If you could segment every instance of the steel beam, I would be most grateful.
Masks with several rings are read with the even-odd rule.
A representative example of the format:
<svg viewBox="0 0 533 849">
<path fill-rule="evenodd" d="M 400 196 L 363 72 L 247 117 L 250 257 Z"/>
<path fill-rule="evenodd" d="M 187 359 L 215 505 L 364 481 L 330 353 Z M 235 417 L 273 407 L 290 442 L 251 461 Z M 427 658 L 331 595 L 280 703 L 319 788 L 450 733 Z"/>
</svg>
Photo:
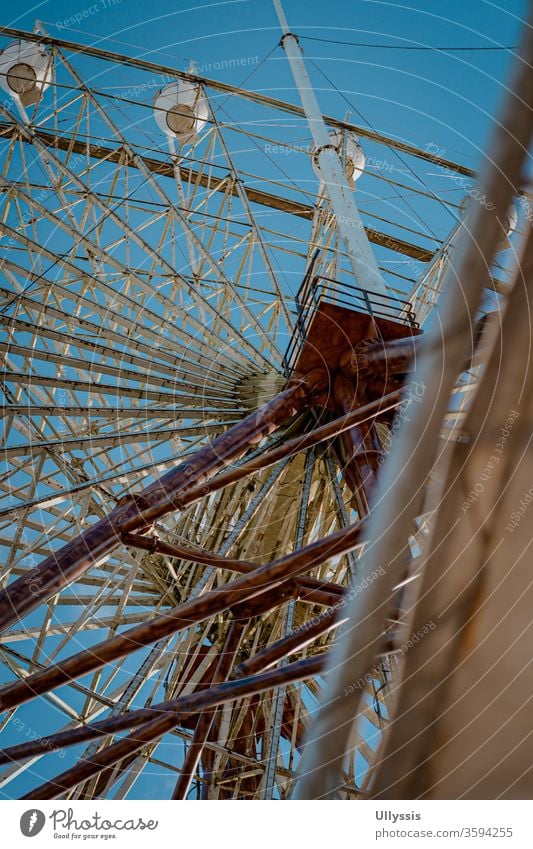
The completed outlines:
<svg viewBox="0 0 533 849">
<path fill-rule="evenodd" d="M 199 715 L 192 742 L 187 752 L 181 769 L 181 773 L 175 786 L 172 799 L 177 800 L 186 799 L 190 785 L 202 756 L 205 745 L 215 720 L 216 710 L 212 712 L 203 710 Z M 245 623 L 233 620 L 231 624 L 212 679 L 212 687 L 225 681 L 229 676 L 245 627 Z"/>
<path fill-rule="evenodd" d="M 107 726 L 102 730 L 107 720 L 89 726 L 85 726 L 22 745 L 26 747 L 23 757 L 30 756 L 26 754 L 31 746 L 40 752 L 62 747 L 127 728 L 140 726 L 140 730 L 104 749 L 89 760 L 81 762 L 22 798 L 27 799 L 39 799 L 56 798 L 76 786 L 143 748 L 174 728 L 183 714 L 200 712 L 235 699 L 257 694 L 282 685 L 307 679 L 320 673 L 324 666 L 326 655 L 324 654 L 290 664 L 282 669 L 277 669 L 255 677 L 222 683 L 216 687 L 174 700 L 137 711 L 107 721 Z"/>
<path fill-rule="evenodd" d="M 41 44 L 62 47 L 72 52 L 91 56 L 112 62 L 157 73 L 170 75 L 192 83 L 198 83 L 218 91 L 292 114 L 304 116 L 304 110 L 296 105 L 256 92 L 250 91 L 216 80 L 183 71 L 174 67 L 124 55 L 95 46 L 82 44 L 64 39 L 60 39 L 10 27 L 0 27 L 0 34 L 8 37 L 36 42 Z M 469 168 L 439 156 L 427 150 L 423 150 L 400 140 L 331 116 L 323 116 L 329 126 L 350 131 L 392 148 L 409 154 L 468 177 L 475 177 L 475 172 Z"/>
<path fill-rule="evenodd" d="M 130 158 L 125 158 L 123 148 L 111 148 L 57 134 L 39 128 L 34 131 L 35 137 L 47 147 L 67 151 L 118 164 L 131 168 L 137 168 L 136 162 Z M 242 191 L 250 202 L 254 203 L 309 220 L 313 218 L 314 206 L 283 197 L 246 185 L 241 185 Z M 364 227 L 369 241 L 422 262 L 429 262 L 435 255 L 433 251 L 370 227 Z M 209 172 L 203 173 L 180 164 L 179 171 L 181 179 L 214 191 L 226 192 L 235 197 L 239 196 L 239 187 L 234 184 L 228 186 Z M 174 178 L 174 167 L 172 162 L 139 155 L 139 159 L 152 174 Z M 16 132 L 16 128 L 7 122 L 0 122 L 0 137 L 11 138 Z"/>
<path fill-rule="evenodd" d="M 336 218 L 336 225 L 349 259 L 357 285 L 369 291 L 388 294 L 363 226 L 362 221 L 352 191 L 348 185 L 344 167 L 338 152 L 332 142 L 306 69 L 298 39 L 289 29 L 280 0 L 273 0 L 283 33 L 281 43 L 286 53 L 316 149 L 314 157 Z"/>
</svg>

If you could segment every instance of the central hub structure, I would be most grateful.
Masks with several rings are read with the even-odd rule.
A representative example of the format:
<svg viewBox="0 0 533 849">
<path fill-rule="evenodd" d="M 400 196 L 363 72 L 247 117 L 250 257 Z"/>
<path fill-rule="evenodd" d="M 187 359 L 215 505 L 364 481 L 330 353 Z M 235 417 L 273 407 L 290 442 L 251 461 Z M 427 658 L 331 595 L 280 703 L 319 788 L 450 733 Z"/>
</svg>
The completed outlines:
<svg viewBox="0 0 533 849">
<path fill-rule="evenodd" d="M 314 404 L 338 416 L 347 413 L 400 388 L 416 354 L 416 338 L 421 332 L 409 303 L 387 295 L 371 292 L 328 278 L 316 276 L 303 282 L 297 296 L 298 321 L 284 361 L 287 378 L 303 378 L 317 370 L 326 370 L 329 379 L 327 388 L 316 396 Z M 382 448 L 376 424 L 390 425 L 393 413 L 388 411 L 367 424 L 354 427 L 338 438 L 336 447 L 344 472 L 346 482 L 355 495 L 360 513 L 368 513 L 368 497 L 379 464 Z"/>
</svg>

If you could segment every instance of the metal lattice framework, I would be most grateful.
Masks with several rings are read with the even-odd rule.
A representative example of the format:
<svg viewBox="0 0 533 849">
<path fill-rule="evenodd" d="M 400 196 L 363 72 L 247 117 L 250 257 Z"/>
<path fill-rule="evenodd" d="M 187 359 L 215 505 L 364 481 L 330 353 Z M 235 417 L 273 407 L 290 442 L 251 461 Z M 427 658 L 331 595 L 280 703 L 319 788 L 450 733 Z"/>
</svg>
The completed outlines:
<svg viewBox="0 0 533 849">
<path fill-rule="evenodd" d="M 0 693 L 5 716 L 2 786 L 40 785 L 29 797 L 99 798 L 135 796 L 135 783 L 143 774 L 158 778 L 162 797 L 289 798 L 305 732 L 324 690 L 320 674 L 342 615 L 345 589 L 358 573 L 359 539 L 368 503 L 350 483 L 338 437 L 400 405 L 399 386 L 388 386 L 383 399 L 344 406 L 341 416 L 323 412 L 324 375 L 287 376 L 283 357 L 299 325 L 297 290 L 311 267 L 314 277 L 350 284 L 351 271 L 329 202 L 317 190 L 308 152 L 292 142 L 295 126 L 306 129 L 301 108 L 179 70 L 5 27 L 3 36 L 40 42 L 48 50 L 55 77 L 26 120 L 5 97 L 0 107 L 1 295 L 4 471 L 1 479 L 0 536 L 4 557 L 1 659 L 11 682 Z M 461 202 L 443 202 L 426 168 L 472 176 L 466 168 L 365 128 L 327 118 L 330 129 L 355 131 L 370 148 L 399 154 L 417 179 L 409 183 L 376 169 L 367 173 L 368 189 L 361 202 L 363 221 L 391 296 L 412 303 L 420 321 L 432 311 Z M 402 595 L 400 586 L 378 664 L 363 685 L 365 705 L 343 778 L 346 799 L 364 795 L 388 713 Z M 132 97 L 132 86 L 155 79 L 183 79 L 201 86 L 210 116 L 196 140 L 181 151 L 168 149 L 154 122 L 152 103 Z M 290 176 L 266 155 L 261 176 L 248 170 L 249 149 L 291 150 Z M 469 371 L 459 381 L 447 424 L 454 427 L 474 384 Z M 500 268 L 486 296 L 489 307 L 506 291 L 506 277 Z M 26 701 L 45 693 L 42 726 Z M 430 208 L 441 231 L 437 237 L 419 223 Z M 383 445 L 392 418 L 375 426 Z M 420 518 L 412 540 L 426 531 Z"/>
</svg>

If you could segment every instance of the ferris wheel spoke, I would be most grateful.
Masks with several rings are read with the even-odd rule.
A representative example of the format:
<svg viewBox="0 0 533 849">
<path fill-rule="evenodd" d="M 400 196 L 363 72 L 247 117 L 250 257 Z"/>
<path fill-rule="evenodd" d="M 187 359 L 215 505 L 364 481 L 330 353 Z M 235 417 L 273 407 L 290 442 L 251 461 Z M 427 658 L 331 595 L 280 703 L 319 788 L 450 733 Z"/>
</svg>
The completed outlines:
<svg viewBox="0 0 533 849">
<path fill-rule="evenodd" d="M 140 432 L 137 429 L 133 432 L 123 431 L 101 435 L 92 435 L 84 437 L 63 438 L 54 440 L 43 440 L 2 448 L 2 454 L 6 460 L 17 456 L 33 456 L 37 453 L 53 449 L 57 449 L 64 453 L 76 450 L 81 450 L 90 446 L 91 450 L 102 447 L 111 448 L 125 444 L 146 443 L 150 446 L 147 450 L 153 450 L 158 446 L 167 443 L 171 437 L 177 438 L 191 436 L 198 436 L 223 429 L 225 424 L 221 422 L 212 424 L 205 423 L 198 427 L 175 427 L 158 430 L 148 430 Z M 28 408 L 24 406 L 23 410 L 27 412 Z"/>
<path fill-rule="evenodd" d="M 128 497 L 126 504 L 115 509 L 115 514 L 94 526 L 74 544 L 74 549 L 68 546 L 63 550 L 64 562 L 61 566 L 57 553 L 37 570 L 40 575 L 49 573 L 49 577 L 40 591 L 33 594 L 30 599 L 25 592 L 25 599 L 15 615 L 20 616 L 23 607 L 34 609 L 48 592 L 47 587 L 59 578 L 61 587 L 67 586 L 76 574 L 86 571 L 89 566 L 103 559 L 117 547 L 120 541 L 114 524 L 119 521 L 128 523 L 121 526 L 122 531 L 133 530 L 145 521 L 141 514 L 150 505 L 148 512 L 153 511 L 153 518 L 173 511 L 177 505 L 173 500 L 189 481 L 191 476 L 201 476 L 205 480 L 211 477 L 233 457 L 243 454 L 250 445 L 280 425 L 284 419 L 308 404 L 308 396 L 314 389 L 313 380 L 294 382 L 258 412 L 250 415 L 239 424 L 214 440 L 211 444 L 197 452 L 192 465 L 183 464 L 169 473 L 165 479 L 156 481 L 141 493 Z M 7 620 L 11 621 L 13 616 L 12 597 L 7 603 L 7 595 L 12 596 L 16 583 L 4 592 L 4 607 Z M 101 556 L 96 559 L 92 557 L 90 539 L 98 537 Z M 77 555 L 72 556 L 75 550 L 79 550 Z M 59 567 L 62 573 L 60 579 L 58 572 Z M 141 503 L 146 507 L 139 510 Z M 153 502 L 148 501 L 153 496 Z"/>
<path fill-rule="evenodd" d="M 2 228 L 17 241 L 21 242 L 31 251 L 31 255 L 39 258 L 44 256 L 54 264 L 59 264 L 74 276 L 74 284 L 82 279 L 96 291 L 106 290 L 110 299 L 103 312 L 107 314 L 107 306 L 121 304 L 124 308 L 129 309 L 138 322 L 145 313 L 160 327 L 161 318 L 144 307 L 140 309 L 133 298 L 127 296 L 116 290 L 103 279 L 99 279 L 78 267 L 63 257 L 59 258 L 44 245 L 39 244 L 5 223 Z M 194 356 L 194 343 L 190 336 L 178 327 L 172 325 L 172 335 L 186 343 L 186 350 L 189 356 Z M 180 343 L 165 338 L 165 344 L 169 344 L 176 350 L 180 351 Z M 210 359 L 204 354 L 206 364 L 213 366 L 213 351 Z M 102 305 L 97 303 L 92 308 L 97 311 L 102 311 Z M 240 371 L 239 362 L 233 362 L 234 371 Z M 76 292 L 68 292 L 68 298 L 78 297 Z M 230 361 L 231 359 L 227 354 L 221 353 L 222 359 Z M 200 344 L 200 354 L 208 347 Z M 143 325 L 139 325 L 139 331 L 146 332 Z M 162 344 L 160 336 L 157 343 Z"/>
<path fill-rule="evenodd" d="M 157 361 L 157 350 L 152 350 L 152 358 L 148 359 L 128 350 L 122 351 L 103 345 L 92 338 L 82 337 L 62 332 L 44 324 L 34 325 L 29 322 L 9 316 L 0 316 L 2 324 L 33 335 L 43 344 L 50 342 L 59 343 L 62 347 L 62 355 L 68 358 L 68 348 L 77 348 L 81 357 L 87 351 L 106 359 L 117 361 L 122 369 L 124 362 L 140 369 L 132 373 L 151 376 L 153 380 L 163 381 L 172 378 L 174 386 L 179 376 L 194 383 L 203 377 L 209 379 L 209 385 L 216 391 L 229 393 L 235 389 L 235 384 L 223 380 L 220 375 L 215 375 L 192 365 L 188 369 L 182 359 L 178 368 L 169 364 Z M 16 346 L 4 342 L 4 350 L 13 351 Z M 84 365 L 79 367 L 86 371 L 88 361 L 84 360 Z M 127 378 L 128 372 L 126 366 L 123 367 Z M 89 327 L 89 322 L 85 322 L 85 328 Z M 94 360 L 90 361 L 92 369 Z"/>
<path fill-rule="evenodd" d="M 25 681 L 9 685 L 0 689 L 0 696 L 5 707 L 10 708 L 55 688 L 58 684 L 102 667 L 107 663 L 130 654 L 144 645 L 148 645 L 190 626 L 193 621 L 202 621 L 206 618 L 254 596 L 267 583 L 274 586 L 304 571 L 314 563 L 348 551 L 356 545 L 362 528 L 357 524 L 313 543 L 264 567 L 260 567 L 252 573 L 233 582 L 220 591 L 213 591 L 182 605 L 167 615 L 152 620 L 146 629 L 132 629 L 128 634 L 113 638 L 89 650 L 73 656 L 43 673 L 37 673 Z"/>
<path fill-rule="evenodd" d="M 65 732 L 60 735 L 51 735 L 43 741 L 37 741 L 17 747 L 17 757 L 26 757 L 31 753 L 37 753 L 47 746 L 70 746 L 88 739 L 125 728 L 137 727 L 133 734 L 118 743 L 108 746 L 90 760 L 82 762 L 46 784 L 27 794 L 25 798 L 54 798 L 54 794 L 62 793 L 72 789 L 85 780 L 99 774 L 108 767 L 114 765 L 171 730 L 176 724 L 178 712 L 197 712 L 252 693 L 260 692 L 287 682 L 302 680 L 319 672 L 324 667 L 325 655 L 293 663 L 283 669 L 267 672 L 253 678 L 237 680 L 216 686 L 209 690 L 181 697 L 164 705 L 157 705 L 94 724 Z M 155 713 L 164 714 L 156 719 L 151 719 Z M 9 756 L 16 754 L 11 750 Z"/>
</svg>

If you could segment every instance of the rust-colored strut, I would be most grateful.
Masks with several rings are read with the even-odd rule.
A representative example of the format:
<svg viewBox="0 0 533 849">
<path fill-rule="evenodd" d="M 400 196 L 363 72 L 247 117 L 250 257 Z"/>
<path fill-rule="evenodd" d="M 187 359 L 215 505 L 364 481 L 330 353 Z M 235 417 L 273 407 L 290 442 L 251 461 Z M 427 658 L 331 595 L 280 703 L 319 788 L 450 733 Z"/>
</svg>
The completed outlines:
<svg viewBox="0 0 533 849">
<path fill-rule="evenodd" d="M 357 546 L 362 527 L 361 523 L 341 529 L 328 537 L 314 542 L 269 564 L 264 565 L 230 583 L 190 600 L 152 619 L 135 626 L 88 649 L 80 652 L 46 669 L 0 688 L 0 707 L 4 710 L 13 708 L 70 681 L 101 668 L 108 663 L 128 655 L 205 619 L 265 592 L 270 592 L 292 578 L 337 555 L 345 554 Z"/>
<path fill-rule="evenodd" d="M 121 543 L 146 548 L 141 536 L 156 518 L 185 507 L 212 491 L 222 488 L 319 442 L 330 438 L 376 415 L 393 410 L 401 401 L 400 391 L 394 391 L 310 432 L 287 441 L 264 455 L 231 469 L 217 473 L 254 443 L 273 430 L 285 419 L 311 403 L 314 393 L 324 389 L 324 375 L 316 372 L 306 380 L 297 381 L 265 406 L 194 454 L 188 463 L 183 463 L 140 493 L 127 498 L 108 515 L 74 540 L 52 554 L 27 574 L 9 584 L 0 594 L 0 632 L 6 630 L 45 601 L 77 579 L 88 569 L 100 565 Z M 187 558 L 187 553 L 176 551 L 175 555 Z M 201 558 L 196 562 L 208 562 Z"/>
<path fill-rule="evenodd" d="M 199 714 L 192 742 L 186 754 L 179 778 L 175 787 L 172 798 L 178 800 L 185 799 L 201 758 L 204 747 L 214 723 L 216 710 L 212 712 L 205 710 Z M 220 654 L 212 680 L 212 687 L 226 680 L 231 670 L 245 627 L 244 623 L 233 620 L 231 624 L 222 650 Z"/>
<path fill-rule="evenodd" d="M 285 684 L 310 678 L 320 673 L 326 662 L 326 654 L 321 654 L 254 677 L 226 682 L 206 691 L 202 691 L 168 702 L 112 719 L 114 731 L 127 727 L 140 726 L 140 730 L 106 748 L 88 760 L 82 761 L 56 778 L 49 781 L 22 798 L 27 799 L 50 799 L 57 798 L 87 780 L 158 739 L 177 725 L 183 713 L 196 713 L 237 698 L 249 696 Z M 70 738 L 63 737 L 61 747 L 88 739 L 91 726 L 85 726 L 62 734 L 71 734 Z M 48 737 L 49 745 L 58 746 L 58 735 Z M 155 712 L 157 718 L 151 718 Z"/>
</svg>

